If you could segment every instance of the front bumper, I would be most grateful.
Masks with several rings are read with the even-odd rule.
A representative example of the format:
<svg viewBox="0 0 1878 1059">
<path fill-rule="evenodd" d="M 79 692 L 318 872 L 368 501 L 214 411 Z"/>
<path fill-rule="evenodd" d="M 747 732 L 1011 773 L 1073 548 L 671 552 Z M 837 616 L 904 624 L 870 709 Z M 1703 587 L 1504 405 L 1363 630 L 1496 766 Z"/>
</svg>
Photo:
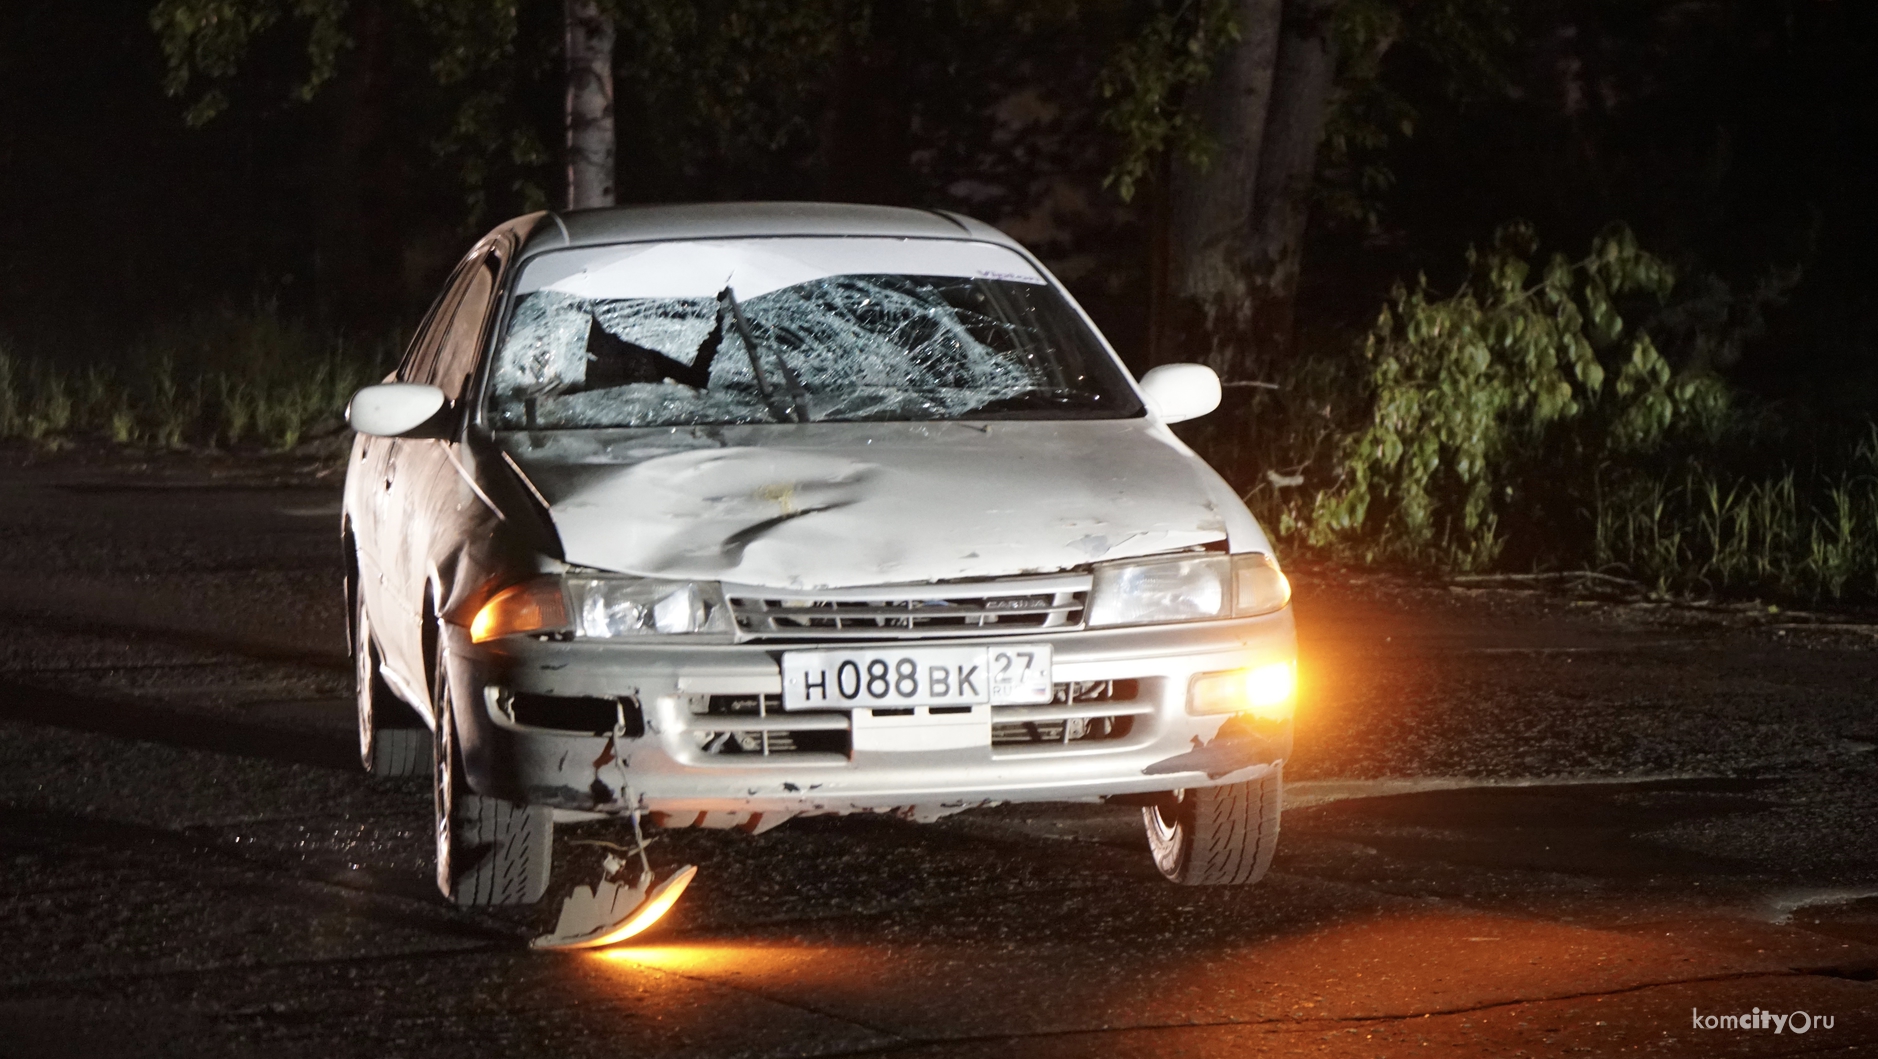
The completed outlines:
<svg viewBox="0 0 1878 1059">
<path fill-rule="evenodd" d="M 766 718 L 707 715 L 713 700 L 781 694 L 780 655 L 786 650 L 845 649 L 861 644 L 810 643 L 683 646 L 544 641 L 520 636 L 474 645 L 463 628 L 445 625 L 447 661 L 467 777 L 472 788 L 485 795 L 568 810 L 614 812 L 832 813 L 910 809 L 935 812 L 1003 801 L 1083 800 L 1246 781 L 1290 755 L 1292 723 L 1257 723 L 1248 715 L 1192 716 L 1185 707 L 1194 675 L 1293 660 L 1296 654 L 1292 613 L 1287 609 L 1257 618 L 1031 636 L 945 639 L 943 645 L 1050 643 L 1057 684 L 1114 682 L 1127 696 L 1051 707 L 993 707 L 991 721 L 1003 731 L 1057 731 L 1050 724 L 1104 725 L 1103 738 L 999 743 L 933 751 L 864 749 L 871 739 L 853 739 L 853 726 L 896 723 L 832 710 L 808 721 L 770 706 Z M 644 732 L 635 738 L 625 724 L 602 736 L 518 725 L 494 704 L 503 692 L 566 697 L 630 697 L 639 703 Z M 798 739 L 821 749 L 725 753 L 709 748 L 716 733 L 801 730 L 848 731 L 847 749 L 831 753 L 828 738 Z"/>
</svg>

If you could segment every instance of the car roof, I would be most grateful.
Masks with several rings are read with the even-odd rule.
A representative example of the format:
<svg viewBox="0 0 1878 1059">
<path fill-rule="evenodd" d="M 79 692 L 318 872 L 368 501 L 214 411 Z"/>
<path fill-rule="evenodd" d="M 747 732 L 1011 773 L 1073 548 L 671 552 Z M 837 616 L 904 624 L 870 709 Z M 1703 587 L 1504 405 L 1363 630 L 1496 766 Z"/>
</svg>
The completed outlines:
<svg viewBox="0 0 1878 1059">
<path fill-rule="evenodd" d="M 867 205 L 808 202 L 734 202 L 606 208 L 549 213 L 531 226 L 519 257 L 563 248 L 670 239 L 796 236 L 858 236 L 967 239 L 992 242 L 1022 250 L 1013 239 L 988 224 L 946 211 Z"/>
</svg>

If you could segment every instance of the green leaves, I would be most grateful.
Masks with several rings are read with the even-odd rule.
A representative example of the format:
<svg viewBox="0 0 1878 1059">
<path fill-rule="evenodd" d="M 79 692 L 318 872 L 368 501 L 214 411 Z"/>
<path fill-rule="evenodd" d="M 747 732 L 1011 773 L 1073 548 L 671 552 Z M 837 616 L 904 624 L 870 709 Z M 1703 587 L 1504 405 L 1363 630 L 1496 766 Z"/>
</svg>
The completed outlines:
<svg viewBox="0 0 1878 1059">
<path fill-rule="evenodd" d="M 1185 105 L 1189 91 L 1209 78 L 1220 54 L 1241 36 L 1230 0 L 1185 0 L 1172 8 L 1158 7 L 1135 37 L 1120 46 L 1098 79 L 1097 92 L 1109 104 L 1100 121 L 1121 139 L 1121 156 L 1102 184 L 1114 188 L 1123 201 L 1131 201 L 1139 185 L 1150 176 L 1163 153 L 1172 152 L 1199 165 L 1207 162 L 1214 145 L 1197 116 Z"/>
<path fill-rule="evenodd" d="M 1380 226 L 1386 192 L 1395 184 L 1390 162 L 1390 146 L 1413 136 L 1431 93 L 1446 105 L 1463 109 L 1480 98 L 1505 95 L 1511 85 L 1507 71 L 1514 63 L 1515 5 L 1505 0 L 1339 0 L 1332 18 L 1338 58 L 1338 84 L 1325 130 L 1320 168 L 1325 178 L 1317 193 L 1330 214 L 1374 228 Z"/>
<path fill-rule="evenodd" d="M 448 86 L 463 82 L 502 64 L 514 55 L 519 26 L 518 0 L 406 0 L 432 37 L 435 50 L 431 62 L 431 70 L 440 85 Z"/>
<path fill-rule="evenodd" d="M 308 71 L 292 92 L 302 102 L 309 100 L 336 74 L 339 58 L 354 43 L 345 28 L 352 0 L 157 0 L 149 18 L 168 63 L 164 87 L 173 96 L 184 95 L 194 84 L 208 83 L 186 114 L 191 125 L 203 125 L 226 107 L 227 97 L 217 82 L 233 78 L 258 38 L 290 16 L 304 34 Z M 433 71 L 440 85 L 457 84 L 511 57 L 518 29 L 519 0 L 406 0 L 406 4 L 434 39 Z"/>
<path fill-rule="evenodd" d="M 1312 545 L 1367 555 L 1420 559 L 1463 570 L 1488 564 L 1501 552 L 1503 515 L 1524 489 L 1542 486 L 1528 477 L 1545 454 L 1562 452 L 1588 464 L 1658 445 L 1678 424 L 1713 416 L 1726 405 L 1726 391 L 1712 378 L 1694 375 L 1677 379 L 1649 336 L 1630 327 L 1619 309 L 1626 301 L 1661 302 L 1675 282 L 1672 268 L 1640 248 L 1627 228 L 1615 227 L 1598 238 L 1582 261 L 1553 256 L 1532 283 L 1536 238 L 1528 225 L 1508 225 L 1497 234 L 1492 250 L 1470 253 L 1471 276 L 1452 296 L 1435 297 L 1423 279 L 1412 288 L 1398 286 L 1363 344 L 1370 415 L 1341 441 L 1334 481 L 1291 519 Z"/>
<path fill-rule="evenodd" d="M 219 82 L 234 77 L 256 38 L 289 15 L 306 27 L 308 68 L 305 77 L 295 86 L 294 96 L 304 102 L 335 74 L 339 56 L 352 42 L 342 28 L 350 0 L 159 0 L 151 11 L 150 22 L 167 61 L 165 89 L 172 96 L 184 96 L 194 84 L 209 83 L 185 112 L 185 120 L 192 126 L 204 125 L 227 107 L 228 99 Z"/>
</svg>

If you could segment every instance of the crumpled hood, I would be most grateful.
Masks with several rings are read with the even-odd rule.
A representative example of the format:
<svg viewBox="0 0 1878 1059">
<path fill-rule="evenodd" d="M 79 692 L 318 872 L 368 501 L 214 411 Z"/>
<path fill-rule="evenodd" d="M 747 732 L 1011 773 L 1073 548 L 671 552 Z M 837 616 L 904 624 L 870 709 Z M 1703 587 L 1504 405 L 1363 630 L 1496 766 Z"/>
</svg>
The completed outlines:
<svg viewBox="0 0 1878 1059">
<path fill-rule="evenodd" d="M 1230 539 L 1235 550 L 1270 550 L 1263 535 L 1230 488 L 1160 424 L 1139 420 L 961 423 L 852 423 L 513 433 L 498 439 L 547 502 L 568 563 L 641 576 L 719 580 L 739 585 L 800 590 L 968 579 L 1055 571 Z"/>
</svg>

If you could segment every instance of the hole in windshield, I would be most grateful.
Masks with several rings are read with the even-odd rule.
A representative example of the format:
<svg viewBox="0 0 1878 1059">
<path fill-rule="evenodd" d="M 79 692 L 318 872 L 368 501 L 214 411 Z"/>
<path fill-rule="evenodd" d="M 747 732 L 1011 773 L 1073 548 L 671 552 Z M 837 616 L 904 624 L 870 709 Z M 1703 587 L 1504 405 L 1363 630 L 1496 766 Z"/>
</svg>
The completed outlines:
<svg viewBox="0 0 1878 1059">
<path fill-rule="evenodd" d="M 899 239 L 804 239 L 645 244 L 546 254 L 530 262 L 518 285 L 518 301 L 491 375 L 488 412 L 496 429 L 565 429 L 782 422 L 932 420 L 968 418 L 1117 418 L 1141 415 L 1142 407 L 1117 365 L 1071 307 L 1016 254 L 990 244 L 933 241 L 946 251 Z M 876 270 L 898 256 L 910 266 L 906 274 Z M 842 272 L 844 258 L 866 262 L 868 272 Z M 927 274 L 921 266 L 976 275 Z"/>
</svg>

